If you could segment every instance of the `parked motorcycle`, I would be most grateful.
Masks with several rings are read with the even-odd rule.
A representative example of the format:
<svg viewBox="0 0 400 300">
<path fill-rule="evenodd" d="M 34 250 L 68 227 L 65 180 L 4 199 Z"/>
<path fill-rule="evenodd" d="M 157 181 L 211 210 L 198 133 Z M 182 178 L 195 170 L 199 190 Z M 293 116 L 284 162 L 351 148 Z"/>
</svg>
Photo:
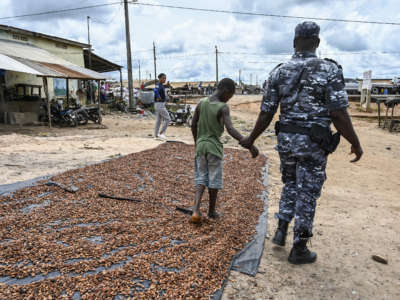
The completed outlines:
<svg viewBox="0 0 400 300">
<path fill-rule="evenodd" d="M 83 107 L 85 110 L 87 114 L 88 120 L 92 121 L 92 122 L 100 124 L 102 123 L 102 119 L 101 112 L 100 112 L 98 107 Z"/>
<path fill-rule="evenodd" d="M 75 127 L 78 125 L 76 115 L 73 109 L 64 109 L 64 110 L 56 103 L 52 102 L 50 105 L 50 114 L 52 123 L 62 126 L 66 126 Z M 44 122 L 48 122 L 48 116 L 47 103 L 44 102 L 40 104 L 41 112 L 39 116 L 39 121 Z"/>
<path fill-rule="evenodd" d="M 73 110 L 76 116 L 76 120 L 78 125 L 86 125 L 88 122 L 89 118 L 88 113 L 86 108 L 79 105 L 76 105 Z"/>
<path fill-rule="evenodd" d="M 191 126 L 193 115 L 192 116 L 191 106 L 189 105 L 179 105 L 177 109 L 173 110 L 169 107 L 167 108 L 171 121 L 172 125 L 173 124 L 181 125 L 186 124 L 189 126 Z"/>
</svg>

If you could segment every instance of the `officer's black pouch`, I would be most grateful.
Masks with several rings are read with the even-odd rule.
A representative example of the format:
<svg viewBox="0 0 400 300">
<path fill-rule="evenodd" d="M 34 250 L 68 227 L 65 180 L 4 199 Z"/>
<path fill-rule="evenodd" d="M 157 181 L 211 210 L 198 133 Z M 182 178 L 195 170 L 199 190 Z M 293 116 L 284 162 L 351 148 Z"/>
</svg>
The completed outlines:
<svg viewBox="0 0 400 300">
<path fill-rule="evenodd" d="M 278 135 L 280 131 L 280 122 L 278 121 L 276 121 L 274 127 L 276 137 L 277 135 L 278 137 Z"/>
<path fill-rule="evenodd" d="M 327 154 L 333 153 L 335 151 L 337 147 L 340 142 L 340 135 L 337 131 L 334 135 L 332 132 L 329 128 L 321 126 L 317 124 L 313 124 L 311 128 L 310 136 L 311 140 L 319 144 L 322 149 L 326 151 Z"/>
</svg>

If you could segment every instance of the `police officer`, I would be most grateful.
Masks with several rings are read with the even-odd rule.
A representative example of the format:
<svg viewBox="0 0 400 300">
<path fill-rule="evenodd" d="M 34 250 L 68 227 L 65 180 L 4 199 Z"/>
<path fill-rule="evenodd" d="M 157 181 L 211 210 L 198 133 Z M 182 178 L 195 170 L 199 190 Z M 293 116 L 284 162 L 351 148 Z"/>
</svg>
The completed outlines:
<svg viewBox="0 0 400 300">
<path fill-rule="evenodd" d="M 341 66 L 331 59 L 318 59 L 315 52 L 319 45 L 319 26 L 313 22 L 304 22 L 297 25 L 295 29 L 294 45 L 295 53 L 290 61 L 279 65 L 272 70 L 268 79 L 268 84 L 262 100 L 261 109 L 255 126 L 250 135 L 242 140 L 240 144 L 248 149 L 258 137 L 269 125 L 280 104 L 280 120 L 276 127 L 278 144 L 277 148 L 280 157 L 282 178 L 284 185 L 281 196 L 279 211 L 275 216 L 279 219 L 278 227 L 272 242 L 284 247 L 289 222 L 294 218 L 294 239 L 293 246 L 288 259 L 290 263 L 296 264 L 313 263 L 317 257 L 316 253 L 309 251 L 306 245 L 308 240 L 312 235 L 313 222 L 315 211 L 316 201 L 320 196 L 321 190 L 326 177 L 325 171 L 328 153 L 332 153 L 339 142 L 340 135 L 351 143 L 351 151 L 356 157 L 350 162 L 356 162 L 361 158 L 363 151 L 347 111 L 348 101 Z M 329 128 L 332 122 L 337 130 L 337 134 L 333 135 Z"/>
</svg>

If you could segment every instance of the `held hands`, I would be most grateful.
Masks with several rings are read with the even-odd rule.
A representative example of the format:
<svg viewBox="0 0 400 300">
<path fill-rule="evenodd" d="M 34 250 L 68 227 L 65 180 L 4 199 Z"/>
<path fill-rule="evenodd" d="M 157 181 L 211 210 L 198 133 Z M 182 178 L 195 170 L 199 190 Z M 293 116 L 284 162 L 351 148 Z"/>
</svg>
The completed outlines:
<svg viewBox="0 0 400 300">
<path fill-rule="evenodd" d="M 252 156 L 252 158 L 256 158 L 258 156 L 259 152 L 258 148 L 256 148 L 253 144 L 249 150 Z"/>
<path fill-rule="evenodd" d="M 244 138 L 240 140 L 239 144 L 243 147 L 250 150 L 250 149 L 252 146 L 254 142 L 254 141 L 251 140 L 249 136 L 248 137 L 244 137 Z"/>
<path fill-rule="evenodd" d="M 253 141 L 249 138 L 251 137 L 246 137 L 241 140 L 240 140 L 239 144 L 245 148 L 249 150 L 252 156 L 252 158 L 256 158 L 258 156 L 259 152 L 259 150 L 253 145 Z"/>
<path fill-rule="evenodd" d="M 352 160 L 350 162 L 352 163 L 357 162 L 361 158 L 363 154 L 363 150 L 362 150 L 361 146 L 355 147 L 352 144 L 351 149 L 351 150 L 350 154 L 354 154 L 353 153 L 357 156 Z"/>
</svg>

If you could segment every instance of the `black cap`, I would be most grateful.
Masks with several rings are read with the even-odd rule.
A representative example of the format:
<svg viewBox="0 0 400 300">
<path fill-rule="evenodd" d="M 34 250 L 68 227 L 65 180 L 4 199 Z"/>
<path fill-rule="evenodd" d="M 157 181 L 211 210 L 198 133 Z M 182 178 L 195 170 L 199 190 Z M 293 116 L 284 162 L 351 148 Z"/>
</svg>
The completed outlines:
<svg viewBox="0 0 400 300">
<path fill-rule="evenodd" d="M 297 25 L 295 29 L 295 38 L 301 37 L 305 38 L 314 37 L 319 37 L 320 28 L 319 25 L 314 22 L 309 21 L 305 21 Z"/>
</svg>

